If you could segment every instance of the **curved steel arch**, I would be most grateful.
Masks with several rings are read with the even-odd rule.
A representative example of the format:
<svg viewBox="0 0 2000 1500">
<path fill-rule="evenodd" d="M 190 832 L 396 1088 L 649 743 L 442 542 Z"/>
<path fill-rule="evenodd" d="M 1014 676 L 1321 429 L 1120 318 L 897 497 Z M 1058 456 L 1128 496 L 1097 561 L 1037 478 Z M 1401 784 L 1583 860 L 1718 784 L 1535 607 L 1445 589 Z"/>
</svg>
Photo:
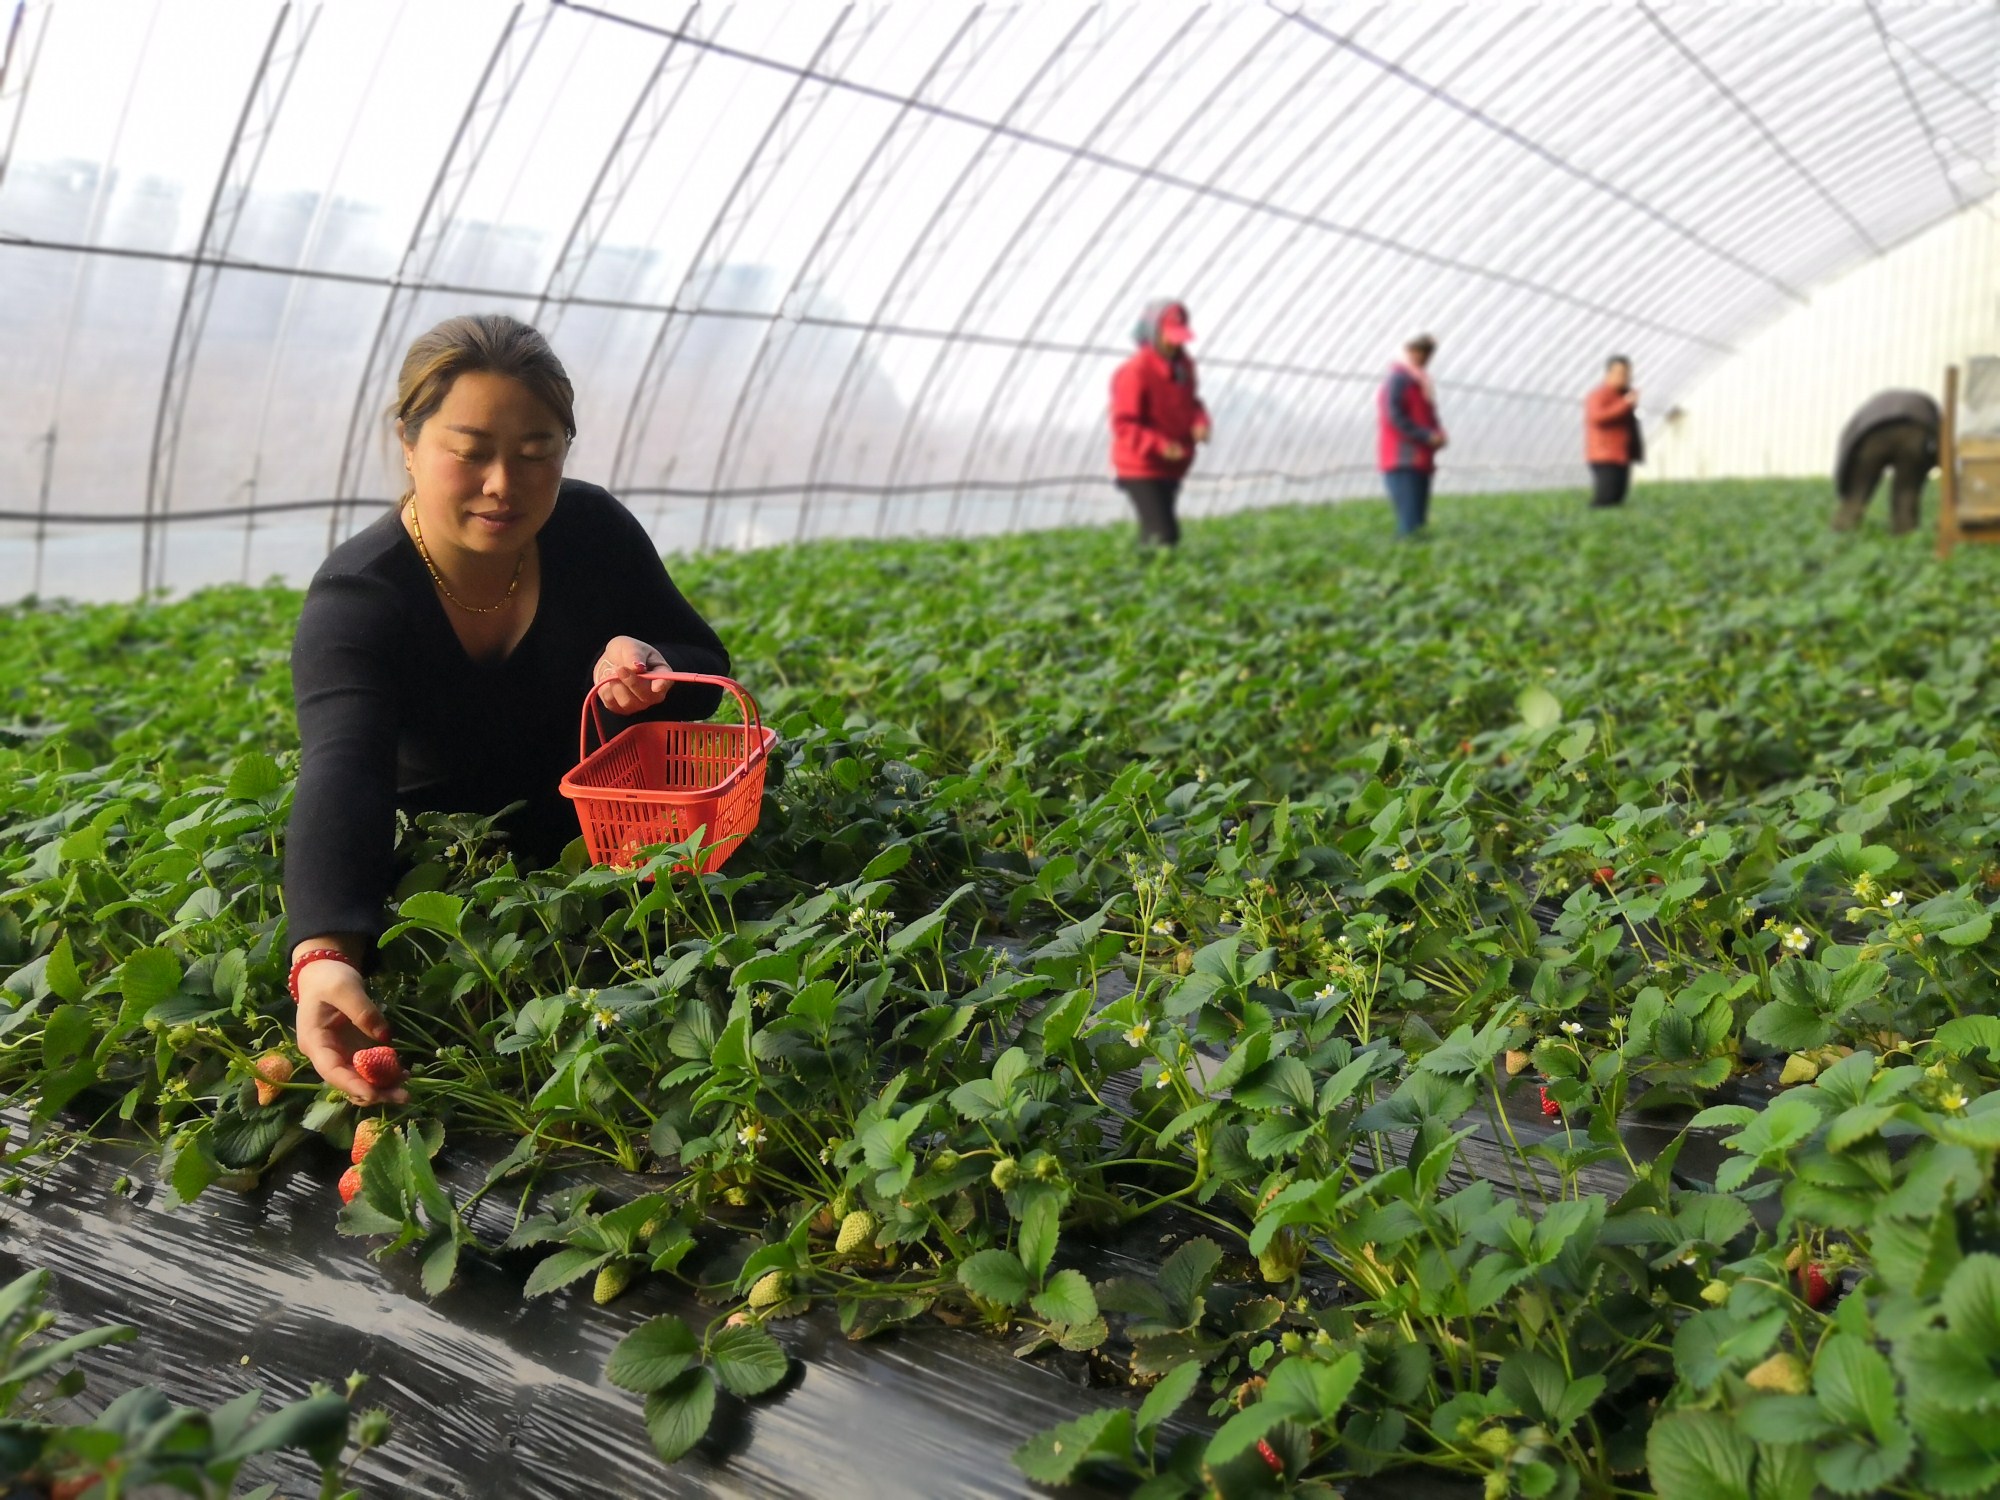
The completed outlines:
<svg viewBox="0 0 2000 1500">
<path fill-rule="evenodd" d="M 1838 215 L 1847 222 L 1871 253 L 1879 254 L 1882 248 L 1865 226 L 1815 174 L 1786 147 L 1771 125 L 1698 54 L 1692 46 L 1676 33 L 1648 0 L 1637 0 L 1637 9 L 1669 44 L 1688 62 L 1752 129 L 1767 146 Z"/>
<path fill-rule="evenodd" d="M 1018 274 L 1021 250 L 1039 219 L 1075 174 L 1096 142 L 1118 119 L 1123 110 L 1174 53 L 1205 10 L 1191 10 L 1178 28 L 1163 41 L 1151 58 L 1091 126 L 1079 151 L 1065 156 L 1062 166 L 1028 209 L 963 304 L 952 328 L 955 337 L 969 330 L 977 311 L 1007 273 Z M 944 376 L 946 363 L 955 344 L 941 347 L 909 407 L 884 482 L 892 486 L 899 482 L 923 408 Z"/>
<path fill-rule="evenodd" d="M 1864 6 L 1880 43 L 1884 57 L 1893 72 L 1899 89 L 1910 111 L 1930 145 L 1939 172 L 1956 204 L 1963 209 L 1967 201 L 1948 165 L 1926 114 L 1894 52 L 1891 36 L 1883 20 L 1876 0 L 1864 0 Z"/>
<path fill-rule="evenodd" d="M 799 138 L 800 127 L 790 118 L 805 90 L 811 71 L 797 71 L 790 89 L 766 125 L 691 258 L 671 302 L 674 309 L 696 306 L 721 270 L 728 247 L 733 245 L 753 209 L 742 204 L 760 173 L 773 173 L 784 163 Z M 684 341 L 690 319 L 671 310 L 663 318 L 635 380 L 610 468 L 613 488 L 623 488 L 631 477 L 640 429 L 649 418 L 668 370 Z M 844 4 L 811 55 L 815 66 L 837 42 L 855 7 Z M 707 546 L 709 519 L 705 515 L 702 545 Z M 823 88 L 815 99 L 815 106 L 827 96 Z M 777 151 L 767 160 L 766 154 L 775 144 Z M 691 305 L 689 292 L 697 292 Z M 721 253 L 711 260 L 712 249 Z M 727 236 L 728 246 L 718 245 Z"/>
<path fill-rule="evenodd" d="M 287 40 L 287 25 L 297 13 L 291 3 L 281 5 L 256 68 L 223 160 L 196 244 L 196 261 L 190 269 L 179 308 L 162 379 L 149 458 L 141 548 L 140 595 L 149 594 L 164 578 L 166 533 L 156 529 L 154 518 L 170 509 L 181 434 L 196 361 L 222 271 L 201 257 L 227 257 L 272 131 L 320 12 L 316 4 Z"/>
<path fill-rule="evenodd" d="M 1303 363 L 1303 352 L 1325 341 L 1327 321 L 1345 315 L 1345 305 L 1329 303 L 1317 317 L 1299 317 L 1296 303 L 1274 302 L 1251 336 L 1250 348 L 1277 347 L 1278 357 L 1286 363 Z M 1338 244 L 1320 247 L 1309 271 L 1281 275 L 1279 266 L 1297 247 L 1313 253 L 1302 237 L 1294 236 L 1281 243 L 1254 276 L 1245 279 L 1244 296 L 1259 285 L 1319 286 L 1328 284 L 1337 260 L 1346 252 Z M 1300 383 L 1281 376 L 1266 383 L 1262 408 L 1231 441 L 1257 453 L 1265 425 L 1275 420 L 1281 394 L 1289 404 L 1290 387 Z M 1411 130 L 1426 106 L 1421 96 L 1413 96 L 1395 116 L 1386 116 L 1377 133 L 1383 138 L 1398 137 Z M 1393 183 L 1382 183 L 1360 211 L 1365 221 L 1382 217 L 1400 188 Z M 1408 267 L 1391 257 L 1370 257 L 1363 277 L 1401 276 Z M 1354 302 L 1371 306 L 1381 296 L 1366 279 L 1355 290 Z M 1323 201 L 1329 201 L 1341 192 L 1345 184 L 1336 178 Z M 1371 76 L 1373 86 L 1387 88 L 1388 75 L 1375 71 Z M 1356 98 L 1357 106 L 1375 91 L 1365 85 Z M 1504 295 L 1504 289 L 1489 283 L 1480 284 L 1495 296 Z M 1482 149 L 1497 153 L 1501 145 L 1489 139 Z M 1473 53 L 1468 52 L 1461 66 L 1469 66 Z M 1381 107 L 1386 111 L 1395 107 L 1385 99 Z M 1523 24 L 1518 15 L 1508 25 Z M 1281 335 L 1289 328 L 1289 340 Z"/>
<path fill-rule="evenodd" d="M 523 21 L 524 3 L 516 3 L 494 44 L 431 184 L 394 277 L 358 381 L 335 489 L 337 499 L 358 499 L 367 456 L 372 394 L 392 379 L 416 300 L 408 285 L 427 280 L 456 217 L 459 205 L 554 13 L 546 10 L 533 24 Z M 336 545 L 345 510 L 337 506 L 329 516 L 328 551 Z"/>
<path fill-rule="evenodd" d="M 874 182 L 877 194 L 901 162 L 891 149 L 899 132 L 914 113 L 920 122 L 917 132 L 904 147 L 906 154 L 936 118 L 911 107 L 935 82 L 962 43 L 974 35 L 985 6 L 973 6 L 915 84 L 910 102 L 891 116 L 799 262 L 791 282 L 780 301 L 781 316 L 767 324 L 732 407 L 714 461 L 711 484 L 719 491 L 734 477 L 732 461 L 740 461 L 735 447 L 740 432 L 754 417 L 801 323 L 781 315 L 785 309 L 804 308 L 828 274 L 818 263 L 827 251 L 829 270 L 852 240 L 869 204 L 863 202 L 864 187 Z M 794 533 L 803 536 L 811 505 L 800 503 Z M 818 270 L 819 279 L 808 282 Z"/>
<path fill-rule="evenodd" d="M 1240 74 L 1272 44 L 1283 29 L 1282 19 L 1262 34 L 1236 60 L 1230 75 L 1219 81 L 1207 96 L 1191 107 L 1179 125 L 1167 135 L 1155 156 L 1164 160 L 1197 125 L 1211 125 L 1217 101 L 1228 90 L 1245 84 Z M 1069 384 L 1081 366 L 1080 358 L 1073 355 L 1061 374 L 1051 382 L 1048 401 L 1023 453 L 1023 465 L 1034 462 L 1057 411 L 1067 397 Z M 960 475 L 960 487 L 954 489 L 951 514 L 955 514 L 965 484 L 980 461 L 994 407 L 990 405 L 967 447 Z M 1084 256 L 1097 247 L 1108 229 L 1122 217 L 1144 184 L 1135 179 L 1102 216 L 1098 231 L 1087 240 Z M 1037 323 L 1050 316 L 1068 281 L 1079 274 L 1081 258 L 1061 277 L 1051 278 L 1051 291 L 1034 319 Z M 1132 287 L 1143 272 L 1144 261 L 1135 261 L 1108 301 L 1111 308 L 1130 301 Z M 1211 172 L 1211 183 L 1249 147 L 1255 136 L 1254 126 Z M 1008 365 L 995 387 L 1005 396 L 1019 357 Z M 1254 97 L 1255 82 L 1250 82 L 1229 116 L 1245 107 Z M 1096 327 L 1110 320 L 1108 312 L 1093 320 Z M 1011 527 L 1019 513 L 1018 503 L 1007 524 Z"/>
<path fill-rule="evenodd" d="M 550 268 L 530 320 L 551 338 L 635 179 L 669 117 L 674 112 L 705 53 L 689 48 L 678 70 L 678 84 L 662 98 L 677 58 L 682 58 L 683 34 L 689 32 L 702 5 L 694 0 L 645 79 L 608 150 Z"/>
<path fill-rule="evenodd" d="M 51 0 L 46 0 L 38 8 L 38 22 L 33 43 L 24 41 L 30 12 L 28 0 L 16 0 L 4 45 L 0 50 L 0 115 L 6 122 L 4 131 L 0 131 L 0 187 L 4 184 L 43 43 L 47 34 Z"/>
<path fill-rule="evenodd" d="M 842 417 L 877 337 L 888 336 L 895 306 L 905 307 L 924 284 L 926 276 L 951 249 L 954 231 L 945 227 L 954 207 L 967 214 L 977 206 L 977 187 L 983 171 L 995 178 L 1011 163 L 1023 143 L 999 130 L 987 132 L 936 204 L 889 279 L 828 403 L 808 466 L 808 484 L 820 484 L 839 449 Z M 999 124 L 1004 127 L 1036 106 L 1053 102 L 1056 93 L 1046 86 L 1074 76 L 1075 69 L 1088 67 L 1115 35 L 1115 28 L 1101 28 L 1089 52 L 1076 59 L 1070 53 L 1076 38 L 1103 13 L 1094 5 L 1083 11 L 1001 114 Z M 885 523 L 892 490 L 885 484 L 875 521 L 879 536 Z"/>
<path fill-rule="evenodd" d="M 1388 72 L 1399 80 L 1427 94 L 1446 107 L 1536 156 L 1558 171 L 1584 183 L 1667 228 L 1689 244 L 1769 284 L 1797 303 L 1806 300 L 1798 289 L 1673 218 L 1631 192 L 1583 168 L 1503 122 L 1353 41 L 1350 36 L 1330 30 L 1295 8 L 1285 13 L 1297 24 Z"/>
</svg>

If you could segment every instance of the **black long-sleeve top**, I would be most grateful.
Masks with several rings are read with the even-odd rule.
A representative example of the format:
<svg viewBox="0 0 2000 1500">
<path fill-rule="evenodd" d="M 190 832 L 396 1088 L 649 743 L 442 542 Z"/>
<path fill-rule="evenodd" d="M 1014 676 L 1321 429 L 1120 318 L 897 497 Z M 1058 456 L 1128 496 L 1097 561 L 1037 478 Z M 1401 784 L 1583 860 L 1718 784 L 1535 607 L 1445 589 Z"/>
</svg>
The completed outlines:
<svg viewBox="0 0 2000 1500">
<path fill-rule="evenodd" d="M 545 864 L 579 833 L 578 819 L 557 783 L 576 762 L 579 712 L 598 657 L 611 637 L 624 634 L 653 644 L 675 670 L 726 675 L 731 661 L 717 635 L 675 588 L 641 523 L 603 488 L 567 479 L 538 539 L 541 579 L 536 616 L 514 650 L 502 660 L 481 664 L 465 653 L 415 545 L 392 510 L 329 555 L 309 585 L 293 647 L 294 690 L 302 753 L 285 854 L 285 892 L 290 942 L 331 933 L 380 934 L 391 881 L 395 810 L 494 813 L 518 800 L 527 804 L 500 825 L 519 854 Z M 716 710 L 720 689 L 683 683 L 644 717 L 699 720 Z"/>
</svg>

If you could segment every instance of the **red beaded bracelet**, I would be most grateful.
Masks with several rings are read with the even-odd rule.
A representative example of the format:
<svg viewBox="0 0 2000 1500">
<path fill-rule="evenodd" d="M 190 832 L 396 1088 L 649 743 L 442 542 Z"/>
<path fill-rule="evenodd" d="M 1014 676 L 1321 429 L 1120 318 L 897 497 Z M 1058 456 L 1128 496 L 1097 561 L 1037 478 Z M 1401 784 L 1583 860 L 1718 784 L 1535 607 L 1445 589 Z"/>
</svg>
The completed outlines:
<svg viewBox="0 0 2000 1500">
<path fill-rule="evenodd" d="M 288 983 L 289 992 L 295 1004 L 299 1002 L 299 977 L 304 968 L 315 961 L 328 960 L 341 962 L 358 971 L 360 966 L 348 955 L 337 948 L 323 947 L 308 950 L 296 958 L 291 967 Z"/>
</svg>

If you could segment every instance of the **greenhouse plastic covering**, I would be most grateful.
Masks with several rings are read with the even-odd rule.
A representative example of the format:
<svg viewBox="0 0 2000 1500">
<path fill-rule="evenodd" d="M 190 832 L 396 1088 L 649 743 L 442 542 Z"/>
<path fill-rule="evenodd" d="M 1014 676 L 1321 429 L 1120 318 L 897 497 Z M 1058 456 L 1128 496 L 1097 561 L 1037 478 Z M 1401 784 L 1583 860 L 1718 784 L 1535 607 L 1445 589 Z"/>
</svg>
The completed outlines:
<svg viewBox="0 0 2000 1500">
<path fill-rule="evenodd" d="M 1649 409 L 1662 407 L 1760 325 L 1808 299 L 1815 285 L 1992 192 L 1998 16 L 1993 6 L 1402 6 L 519 3 L 453 0 L 270 4 L 25 0 L 0 19 L 0 592 L 107 596 L 282 574 L 295 580 L 399 491 L 385 412 L 408 339 L 447 314 L 501 308 L 542 326 L 577 382 L 580 435 L 568 471 L 610 484 L 670 551 L 846 534 L 977 532 L 1115 517 L 1104 424 L 1108 381 L 1146 299 L 1185 299 L 1216 436 L 1188 485 L 1192 511 L 1371 492 L 1375 386 L 1405 336 L 1435 332 L 1449 486 L 1470 490 L 1576 482 L 1580 398 L 1611 351 L 1633 356 Z"/>
</svg>

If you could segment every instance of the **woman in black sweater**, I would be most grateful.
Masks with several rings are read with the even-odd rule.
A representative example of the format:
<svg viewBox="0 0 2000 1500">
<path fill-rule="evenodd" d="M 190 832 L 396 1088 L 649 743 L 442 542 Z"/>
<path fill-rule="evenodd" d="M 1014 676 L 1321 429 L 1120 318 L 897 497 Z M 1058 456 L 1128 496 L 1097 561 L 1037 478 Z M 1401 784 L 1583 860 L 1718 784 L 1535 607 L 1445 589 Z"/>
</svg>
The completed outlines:
<svg viewBox="0 0 2000 1500">
<path fill-rule="evenodd" d="M 399 1102 L 401 1089 L 371 1087 L 352 1067 L 355 1051 L 387 1040 L 387 1026 L 363 984 L 363 967 L 385 925 L 396 810 L 490 813 L 521 803 L 499 826 L 522 857 L 549 863 L 580 830 L 557 782 L 573 763 L 577 706 L 593 682 L 604 706 L 621 715 L 700 720 L 714 711 L 721 693 L 709 685 L 648 682 L 640 674 L 662 668 L 726 676 L 731 662 L 718 637 L 674 587 L 643 526 L 606 491 L 561 474 L 574 429 L 572 385 L 545 340 L 534 329 L 501 314 L 451 318 L 414 342 L 402 366 L 394 418 L 411 484 L 402 504 L 332 552 L 310 583 L 292 653 L 302 755 L 286 850 L 285 889 L 299 1045 L 322 1079 L 361 1102 Z"/>
</svg>

